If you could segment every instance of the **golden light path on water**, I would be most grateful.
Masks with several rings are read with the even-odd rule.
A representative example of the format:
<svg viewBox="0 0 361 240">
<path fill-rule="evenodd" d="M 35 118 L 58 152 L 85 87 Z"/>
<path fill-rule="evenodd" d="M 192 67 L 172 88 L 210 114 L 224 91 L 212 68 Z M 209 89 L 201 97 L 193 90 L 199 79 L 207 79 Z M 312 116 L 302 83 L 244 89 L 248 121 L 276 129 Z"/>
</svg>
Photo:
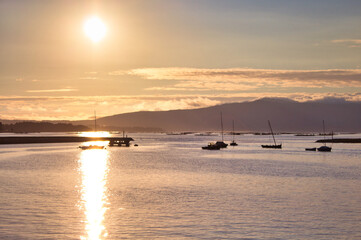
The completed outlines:
<svg viewBox="0 0 361 240">
<path fill-rule="evenodd" d="M 107 235 L 107 231 L 103 223 L 105 213 L 107 210 L 108 199 L 106 193 L 107 188 L 108 160 L 108 150 L 92 149 L 90 150 L 83 150 L 80 159 L 80 170 L 82 177 L 81 195 L 82 201 L 81 208 L 84 212 L 85 218 L 85 229 L 86 231 L 85 236 L 81 236 L 81 239 L 85 239 L 92 240 L 105 238 Z"/>
</svg>

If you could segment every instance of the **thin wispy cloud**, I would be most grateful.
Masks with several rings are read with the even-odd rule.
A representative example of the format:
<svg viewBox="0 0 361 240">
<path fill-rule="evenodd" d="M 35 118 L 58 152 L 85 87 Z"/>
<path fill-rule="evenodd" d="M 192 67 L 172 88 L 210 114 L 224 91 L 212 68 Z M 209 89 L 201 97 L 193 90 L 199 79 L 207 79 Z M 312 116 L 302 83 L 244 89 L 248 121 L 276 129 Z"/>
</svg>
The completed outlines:
<svg viewBox="0 0 361 240">
<path fill-rule="evenodd" d="M 332 43 L 340 44 L 344 44 L 348 46 L 349 47 L 361 47 L 361 39 L 335 39 L 337 40 L 333 40 Z"/>
<path fill-rule="evenodd" d="M 50 93 L 65 92 L 71 92 L 78 91 L 78 89 L 68 88 L 64 88 L 66 89 L 55 89 L 39 90 L 28 90 L 25 92 L 30 93 Z"/>
</svg>

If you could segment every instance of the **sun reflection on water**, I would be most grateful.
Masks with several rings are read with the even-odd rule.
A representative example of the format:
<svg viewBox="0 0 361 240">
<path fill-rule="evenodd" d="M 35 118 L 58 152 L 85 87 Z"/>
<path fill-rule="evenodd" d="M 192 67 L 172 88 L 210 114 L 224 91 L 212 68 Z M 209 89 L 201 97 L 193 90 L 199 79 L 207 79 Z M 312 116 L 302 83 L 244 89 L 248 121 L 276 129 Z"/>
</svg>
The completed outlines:
<svg viewBox="0 0 361 240">
<path fill-rule="evenodd" d="M 108 132 L 104 131 L 98 131 L 94 132 L 80 132 L 78 135 L 82 137 L 109 137 L 112 135 Z"/>
<path fill-rule="evenodd" d="M 107 210 L 108 199 L 106 193 L 107 187 L 106 187 L 108 168 L 108 152 L 104 150 L 93 149 L 91 150 L 82 151 L 80 159 L 80 170 L 82 177 L 82 184 L 81 189 L 82 203 L 81 205 L 85 215 L 86 233 L 81 239 L 90 239 L 88 240 L 102 239 L 107 236 L 107 232 L 103 222 L 105 213 Z"/>
</svg>

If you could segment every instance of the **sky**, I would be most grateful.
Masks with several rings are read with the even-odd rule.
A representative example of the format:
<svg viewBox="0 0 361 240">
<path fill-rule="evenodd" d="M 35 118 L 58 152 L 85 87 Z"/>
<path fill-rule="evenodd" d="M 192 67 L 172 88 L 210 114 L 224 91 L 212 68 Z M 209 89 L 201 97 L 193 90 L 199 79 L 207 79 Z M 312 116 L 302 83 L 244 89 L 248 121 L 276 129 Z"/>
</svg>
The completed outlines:
<svg viewBox="0 0 361 240">
<path fill-rule="evenodd" d="M 199 108 L 225 103 L 248 101 L 264 97 L 282 97 L 303 101 L 325 98 L 341 98 L 352 101 L 361 101 L 361 1 L 357 0 L 221 0 L 181 0 L 80 1 L 60 0 L 36 1 L 0 0 L 0 119 L 55 120 L 78 120 L 92 118 L 95 109 L 98 116 L 108 116 L 128 112 Z M 84 32 L 84 23 L 93 16 L 98 17 L 107 28 L 104 38 L 94 43 Z"/>
</svg>

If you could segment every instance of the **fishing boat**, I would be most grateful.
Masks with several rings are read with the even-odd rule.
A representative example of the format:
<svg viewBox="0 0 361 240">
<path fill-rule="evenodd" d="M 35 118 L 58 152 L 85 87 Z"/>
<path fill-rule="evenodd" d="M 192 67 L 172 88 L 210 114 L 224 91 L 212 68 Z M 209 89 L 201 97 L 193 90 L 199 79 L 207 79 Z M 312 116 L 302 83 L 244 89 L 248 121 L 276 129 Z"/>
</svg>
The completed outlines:
<svg viewBox="0 0 361 240">
<path fill-rule="evenodd" d="M 230 146 L 235 146 L 239 145 L 235 142 L 234 137 L 235 136 L 234 129 L 234 119 L 232 122 L 233 129 L 232 127 L 233 131 L 232 132 L 233 139 L 231 143 L 230 142 Z"/>
<path fill-rule="evenodd" d="M 273 138 L 274 144 L 272 145 L 273 144 L 269 145 L 262 145 L 261 144 L 262 148 L 266 148 L 281 149 L 282 148 L 282 144 L 277 144 L 275 139 L 273 131 L 271 125 L 270 121 L 268 119 L 268 124 Z"/>
<path fill-rule="evenodd" d="M 214 144 L 220 147 L 221 148 L 225 148 L 229 145 L 225 143 L 224 144 L 223 133 L 223 125 L 222 112 L 220 113 L 221 115 L 221 135 L 222 139 L 221 140 L 223 141 L 218 141 Z"/>
<path fill-rule="evenodd" d="M 326 142 L 324 142 L 324 146 L 322 146 L 318 148 L 317 147 L 317 151 L 324 152 L 331 152 L 332 148 L 333 147 L 330 147 L 326 146 Z M 326 137 L 325 128 L 325 124 L 323 119 L 323 131 L 324 141 Z M 333 138 L 333 133 L 332 136 Z"/>
<path fill-rule="evenodd" d="M 216 143 L 210 143 L 206 146 L 202 147 L 202 149 L 207 150 L 220 150 L 221 147 L 220 146 L 215 144 Z"/>
</svg>

